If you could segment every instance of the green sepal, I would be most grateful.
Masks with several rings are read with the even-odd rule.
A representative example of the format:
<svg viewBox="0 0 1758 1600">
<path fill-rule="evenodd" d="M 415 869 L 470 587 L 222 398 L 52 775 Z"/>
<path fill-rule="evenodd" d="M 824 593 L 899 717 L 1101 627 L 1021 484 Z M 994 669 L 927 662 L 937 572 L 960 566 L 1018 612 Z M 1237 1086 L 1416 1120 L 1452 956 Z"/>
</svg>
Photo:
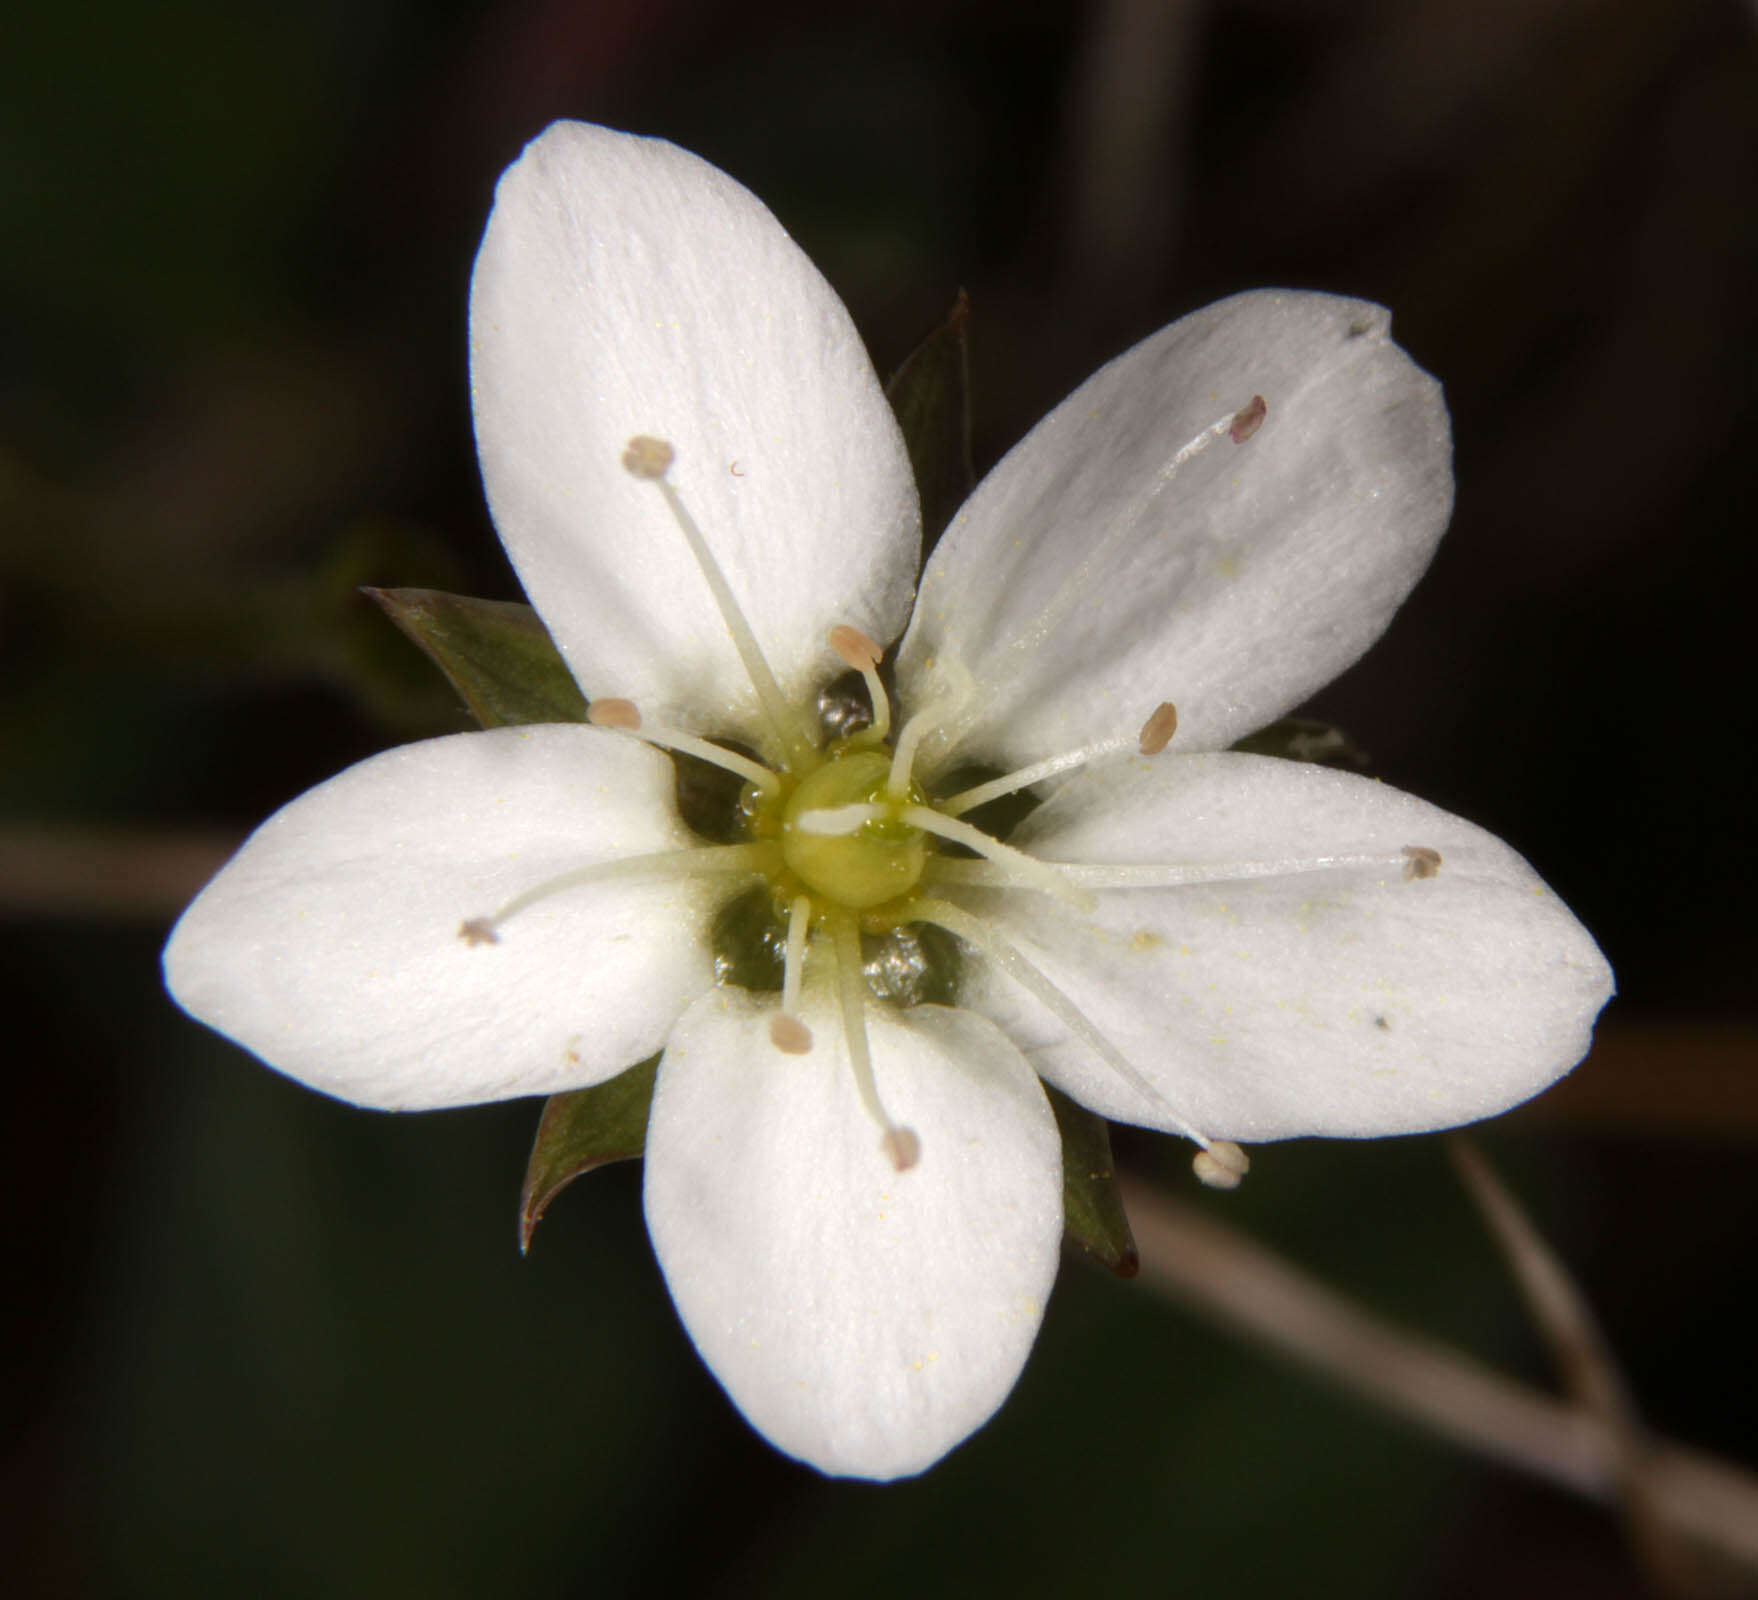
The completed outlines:
<svg viewBox="0 0 1758 1600">
<path fill-rule="evenodd" d="M 1362 771 L 1370 764 L 1368 756 L 1346 733 L 1332 725 L 1306 718 L 1290 717 L 1277 720 L 1234 744 L 1232 751 L 1264 755 L 1347 770 Z"/>
<path fill-rule="evenodd" d="M 962 289 L 945 321 L 923 340 L 887 382 L 886 393 L 903 433 L 919 491 L 923 521 L 924 553 L 930 550 L 973 487 L 968 341 L 969 299 Z"/>
<path fill-rule="evenodd" d="M 1063 1152 L 1063 1193 L 1065 1236 L 1120 1278 L 1133 1278 L 1139 1270 L 1139 1256 L 1115 1177 L 1107 1122 L 1047 1084 L 1043 1085 L 1058 1124 Z"/>
<path fill-rule="evenodd" d="M 655 1055 L 605 1082 L 588 1088 L 554 1095 L 546 1102 L 532 1147 L 519 1203 L 518 1231 L 521 1254 L 527 1251 L 538 1221 L 562 1189 L 582 1174 L 606 1164 L 642 1156 L 659 1055 Z"/>
<path fill-rule="evenodd" d="M 416 588 L 368 588 L 363 591 L 379 604 L 399 629 L 423 650 L 455 688 L 473 717 L 484 728 L 523 724 L 585 721 L 587 703 L 535 610 L 521 603 L 493 601 Z"/>
</svg>

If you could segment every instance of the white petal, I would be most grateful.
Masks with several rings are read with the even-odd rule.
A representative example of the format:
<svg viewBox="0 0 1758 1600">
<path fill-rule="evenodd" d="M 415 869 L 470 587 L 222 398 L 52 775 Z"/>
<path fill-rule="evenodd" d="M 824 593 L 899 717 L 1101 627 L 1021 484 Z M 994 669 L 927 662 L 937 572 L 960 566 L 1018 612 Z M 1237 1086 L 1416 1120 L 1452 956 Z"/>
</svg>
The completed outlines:
<svg viewBox="0 0 1758 1600">
<path fill-rule="evenodd" d="M 357 765 L 291 803 L 265 823 L 184 913 L 165 951 L 166 984 L 183 1008 L 289 1075 L 346 1101 L 387 1109 L 430 1108 L 552 1092 L 599 1082 L 657 1050 L 678 1013 L 712 981 L 705 920 L 729 880 L 625 879 L 578 887 L 515 913 L 492 944 L 467 944 L 459 927 L 556 875 L 594 862 L 687 848 L 694 838 L 675 817 L 671 764 L 651 748 L 588 727 L 549 725 L 464 734 L 398 748 Z"/>
<path fill-rule="evenodd" d="M 782 1055 L 768 1040 L 769 1007 L 724 989 L 694 1006 L 679 1023 L 661 1063 L 646 1145 L 646 1214 L 657 1254 L 683 1321 L 702 1356 L 751 1423 L 781 1449 L 829 1473 L 886 1479 L 921 1471 L 983 1423 L 1010 1391 L 1031 1347 L 1054 1276 L 1062 1227 L 1060 1141 L 1043 1092 L 1014 1047 L 982 1017 L 925 1005 L 903 1015 L 872 1006 L 867 1013 L 879 1092 L 892 1116 L 920 1137 L 920 1163 L 899 1174 L 879 1149 L 880 1132 L 858 1102 L 835 1010 L 821 1005 L 806 1015 L 817 1041 L 809 1055 Z"/>
<path fill-rule="evenodd" d="M 1011 767 L 1138 727 L 1162 700 L 1180 708 L 1179 749 L 1220 749 L 1293 707 L 1347 666 L 1377 638 L 1427 563 L 1451 509 L 1450 435 L 1439 386 L 1389 340 L 1389 313 L 1371 304 L 1318 294 L 1262 291 L 1230 298 L 1170 325 L 1101 370 L 1031 432 L 980 485 L 929 561 L 911 630 L 899 652 L 899 684 L 913 703 L 965 687 L 966 718 L 977 720 L 959 754 Z M 1224 424 L 1260 394 L 1268 408 L 1258 432 L 1236 445 Z M 1174 468 L 1174 457 L 1219 422 L 1206 446 Z"/>
<path fill-rule="evenodd" d="M 997 1017 L 1047 1079 L 1105 1116 L 1152 1126 L 1173 1126 L 1168 1107 L 1208 1135 L 1251 1141 L 1305 1134 L 1369 1136 L 1451 1126 L 1500 1112 L 1545 1088 L 1586 1054 L 1594 1018 L 1613 990 L 1610 969 L 1589 935 L 1515 852 L 1473 825 L 1371 780 L 1268 758 L 1221 754 L 1161 760 L 1079 778 L 1024 823 L 1014 840 L 1042 858 L 1088 862 L 1261 863 L 1428 846 L 1442 855 L 1438 876 L 1407 882 L 1399 866 L 1341 868 L 1183 887 L 1102 890 L 1089 917 L 1016 891 L 982 897 L 986 913 L 1160 1091 L 1165 1103 L 1148 1101 L 996 972 L 972 978 L 964 1001 Z"/>
<path fill-rule="evenodd" d="M 752 691 L 698 568 L 655 487 L 634 480 L 619 463 L 632 435 L 660 436 L 676 448 L 671 479 L 714 550 L 784 690 L 797 701 L 844 668 L 826 644 L 830 627 L 846 622 L 885 642 L 904 627 L 919 555 L 919 514 L 905 445 L 842 303 L 762 204 L 733 180 L 675 145 L 562 122 L 535 140 L 503 177 L 474 272 L 471 302 L 472 378 L 478 446 L 491 510 L 520 578 L 588 695 L 621 695 L 707 731 L 752 725 Z"/>
</svg>

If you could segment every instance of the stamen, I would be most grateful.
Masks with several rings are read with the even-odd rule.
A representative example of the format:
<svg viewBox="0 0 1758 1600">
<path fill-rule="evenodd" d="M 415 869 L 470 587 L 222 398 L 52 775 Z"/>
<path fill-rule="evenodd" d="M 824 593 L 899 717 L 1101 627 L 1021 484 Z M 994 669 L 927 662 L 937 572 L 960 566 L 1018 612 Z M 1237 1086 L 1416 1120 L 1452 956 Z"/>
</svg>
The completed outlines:
<svg viewBox="0 0 1758 1600">
<path fill-rule="evenodd" d="M 800 1018 L 788 1011 L 777 1011 L 771 1015 L 769 1027 L 770 1037 L 775 1047 L 785 1053 L 802 1055 L 811 1052 L 813 1040 L 810 1030 Z"/>
<path fill-rule="evenodd" d="M 1091 909 L 1092 897 L 1070 882 L 1059 865 L 1050 865 L 999 841 L 970 824 L 945 815 L 927 806 L 905 806 L 898 814 L 899 821 L 966 846 L 988 859 L 1010 886 L 1035 888 L 1082 910 Z M 934 858 L 935 876 L 940 876 L 940 858 Z"/>
<path fill-rule="evenodd" d="M 791 824 L 800 832 L 817 836 L 838 837 L 852 835 L 869 822 L 881 819 L 887 814 L 887 807 L 871 802 L 855 802 L 835 807 L 818 807 L 803 811 L 794 816 Z"/>
<path fill-rule="evenodd" d="M 1178 717 L 1176 706 L 1168 700 L 1160 704 L 1143 725 L 1139 737 L 1139 751 L 1142 756 L 1150 757 L 1160 754 L 1169 744 L 1177 729 Z"/>
<path fill-rule="evenodd" d="M 635 731 L 641 727 L 642 720 L 638 709 L 634 702 L 628 699 L 612 697 L 603 697 L 592 700 L 586 716 L 590 724 L 604 728 L 625 731 Z"/>
<path fill-rule="evenodd" d="M 867 636 L 851 626 L 839 625 L 830 632 L 830 644 L 847 666 L 861 673 L 872 705 L 872 730 L 881 740 L 888 736 L 891 722 L 890 703 L 876 670 L 883 655 L 880 647 Z"/>
<path fill-rule="evenodd" d="M 1195 1176 L 1208 1187 L 1226 1190 L 1236 1189 L 1250 1167 L 1250 1159 L 1238 1144 L 1228 1140 L 1217 1139 L 1210 1142 L 1207 1148 L 1198 1151 L 1193 1158 L 1192 1165 Z"/>
<path fill-rule="evenodd" d="M 1327 871 L 1355 869 L 1397 870 L 1406 881 L 1418 877 L 1432 877 L 1440 866 L 1436 852 L 1413 858 L 1408 849 L 1397 854 L 1354 854 L 1258 861 L 1211 863 L 1139 863 L 1133 864 L 1037 863 L 1054 869 L 1065 882 L 1089 890 L 1178 887 L 1236 882 Z M 941 858 L 933 863 L 937 880 L 986 887 L 1014 887 L 1007 874 L 994 871 L 987 863 Z M 1436 855 L 1434 863 L 1427 862 L 1427 855 Z"/>
<path fill-rule="evenodd" d="M 1162 1109 L 1175 1131 L 1207 1150 L 1215 1143 L 1185 1121 L 1172 1105 L 1121 1053 L 1055 984 L 988 925 L 947 902 L 921 901 L 911 908 L 912 918 L 940 925 L 993 961 L 1000 970 L 1027 991 L 1140 1094 Z"/>
<path fill-rule="evenodd" d="M 675 458 L 675 451 L 668 442 L 649 436 L 637 436 L 630 439 L 622 459 L 623 466 L 632 475 L 645 481 L 661 480 L 669 470 Z"/>
<path fill-rule="evenodd" d="M 791 758 L 798 761 L 812 754 L 813 744 L 786 704 L 777 681 L 736 598 L 700 530 L 666 476 L 676 455 L 669 442 L 645 436 L 632 437 L 622 459 L 624 467 L 638 479 L 653 483 L 666 502 L 705 579 L 769 722 Z"/>
<path fill-rule="evenodd" d="M 1230 436 L 1239 419 L 1251 412 L 1257 402 L 1257 396 L 1241 410 L 1218 418 L 1179 448 L 1168 463 L 1144 485 L 1132 503 L 1111 518 L 1108 530 L 1094 541 L 1081 563 L 1033 618 L 1022 620 L 1005 642 L 989 651 L 981 676 L 988 682 L 1004 681 L 1012 669 L 1008 659 L 1035 648 L 1055 633 L 1063 620 L 1086 601 L 1096 580 L 1118 545 L 1134 534 L 1148 505 L 1164 492 L 1187 463 L 1215 445 L 1221 438 Z"/>
<path fill-rule="evenodd" d="M 811 897 L 802 894 L 794 897 L 790 905 L 788 930 L 785 951 L 783 985 L 779 1010 L 770 1019 L 770 1033 L 772 1041 L 778 1049 L 790 1054 L 806 1054 L 812 1049 L 812 1034 L 798 1013 L 804 958 L 811 911 Z"/>
<path fill-rule="evenodd" d="M 1403 850 L 1405 861 L 1403 871 L 1404 881 L 1424 880 L 1436 877 L 1443 861 L 1440 853 L 1432 848 L 1419 846 L 1406 846 Z"/>
<path fill-rule="evenodd" d="M 1235 414 L 1228 430 L 1230 440 L 1236 445 L 1242 444 L 1253 436 L 1262 426 L 1267 414 L 1267 403 L 1261 395 L 1254 395 L 1251 400 Z"/>
<path fill-rule="evenodd" d="M 880 1100 L 872 1069 L 864 1012 L 867 995 L 858 927 L 852 915 L 838 914 L 832 921 L 839 1000 L 855 1085 L 865 1110 L 882 1129 L 881 1148 L 899 1173 L 915 1165 L 920 1157 L 920 1141 L 913 1131 L 894 1122 Z"/>
<path fill-rule="evenodd" d="M 870 637 L 850 625 L 840 624 L 830 630 L 829 641 L 833 649 L 848 667 L 864 672 L 875 669 L 882 658 L 882 650 Z"/>
<path fill-rule="evenodd" d="M 1152 757 L 1164 751 L 1177 727 L 1177 712 L 1172 702 L 1163 702 L 1146 721 L 1137 737 L 1117 736 L 1059 754 L 984 783 L 936 803 L 941 815 L 958 816 L 976 807 L 1059 774 L 1127 753 Z"/>
<path fill-rule="evenodd" d="M 471 946 L 499 943 L 498 931 L 514 914 L 545 899 L 588 884 L 648 876 L 659 880 L 730 875 L 769 875 L 782 869 L 781 848 L 770 841 L 725 845 L 707 845 L 601 862 L 557 875 L 514 897 L 489 915 L 469 918 L 460 925 L 458 936 Z"/>
<path fill-rule="evenodd" d="M 881 1141 L 881 1148 L 891 1161 L 896 1171 L 901 1172 L 908 1170 L 917 1164 L 920 1158 L 920 1140 L 913 1130 L 906 1127 L 895 1126 L 886 1130 Z"/>
<path fill-rule="evenodd" d="M 929 707 L 913 716 L 904 724 L 896 744 L 886 786 L 888 792 L 893 798 L 902 800 L 908 794 L 915 755 L 923 739 L 938 727 L 938 709 Z"/>
<path fill-rule="evenodd" d="M 690 755 L 735 774 L 756 787 L 762 794 L 772 797 L 781 792 L 780 778 L 767 767 L 701 737 L 644 720 L 634 702 L 618 698 L 600 698 L 591 702 L 588 711 L 588 723 L 611 730 L 632 733 L 648 744 Z"/>
</svg>

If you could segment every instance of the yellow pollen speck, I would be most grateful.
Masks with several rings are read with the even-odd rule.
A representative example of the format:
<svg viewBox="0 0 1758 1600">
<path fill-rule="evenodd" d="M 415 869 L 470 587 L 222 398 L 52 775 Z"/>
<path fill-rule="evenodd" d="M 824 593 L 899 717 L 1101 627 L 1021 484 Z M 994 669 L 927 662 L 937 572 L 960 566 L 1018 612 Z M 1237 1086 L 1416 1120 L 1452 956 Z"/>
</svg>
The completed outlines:
<svg viewBox="0 0 1758 1600">
<path fill-rule="evenodd" d="M 1144 928 L 1137 931 L 1133 936 L 1131 943 L 1133 948 L 1139 951 L 1146 951 L 1157 947 L 1164 943 L 1162 936 L 1152 930 Z"/>
</svg>

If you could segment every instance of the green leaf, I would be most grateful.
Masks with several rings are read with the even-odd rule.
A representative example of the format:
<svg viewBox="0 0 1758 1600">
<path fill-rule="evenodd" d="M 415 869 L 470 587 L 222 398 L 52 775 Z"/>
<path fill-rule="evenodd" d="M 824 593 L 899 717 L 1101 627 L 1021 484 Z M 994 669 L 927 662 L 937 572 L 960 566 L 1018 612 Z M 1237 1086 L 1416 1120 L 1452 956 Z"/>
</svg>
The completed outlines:
<svg viewBox="0 0 1758 1600">
<path fill-rule="evenodd" d="M 1047 1084 L 1044 1085 L 1061 1134 L 1063 1159 L 1065 1236 L 1118 1276 L 1132 1279 L 1139 1269 L 1139 1256 L 1114 1175 L 1108 1123 Z"/>
<path fill-rule="evenodd" d="M 945 527 L 975 485 L 972 465 L 968 341 L 969 301 L 962 289 L 945 321 L 917 347 L 887 383 L 886 392 L 904 436 L 920 494 L 924 536 L 924 552 L 931 550 Z"/>
<path fill-rule="evenodd" d="M 1348 770 L 1362 771 L 1370 765 L 1368 755 L 1343 731 L 1329 724 L 1305 718 L 1291 717 L 1280 719 L 1237 742 L 1231 748 L 1236 751 L 1275 757 Z"/>
<path fill-rule="evenodd" d="M 587 703 L 542 623 L 530 606 L 411 588 L 381 589 L 368 587 L 364 590 L 405 634 L 425 652 L 455 688 L 478 723 L 486 728 L 520 724 L 585 721 Z"/>
<path fill-rule="evenodd" d="M 643 1153 L 648 1116 L 659 1058 L 657 1054 L 599 1085 L 549 1097 L 541 1117 L 530 1156 L 519 1205 L 519 1241 L 522 1254 L 527 1251 L 538 1222 L 559 1192 L 580 1175 L 611 1162 L 639 1157 Z"/>
</svg>

